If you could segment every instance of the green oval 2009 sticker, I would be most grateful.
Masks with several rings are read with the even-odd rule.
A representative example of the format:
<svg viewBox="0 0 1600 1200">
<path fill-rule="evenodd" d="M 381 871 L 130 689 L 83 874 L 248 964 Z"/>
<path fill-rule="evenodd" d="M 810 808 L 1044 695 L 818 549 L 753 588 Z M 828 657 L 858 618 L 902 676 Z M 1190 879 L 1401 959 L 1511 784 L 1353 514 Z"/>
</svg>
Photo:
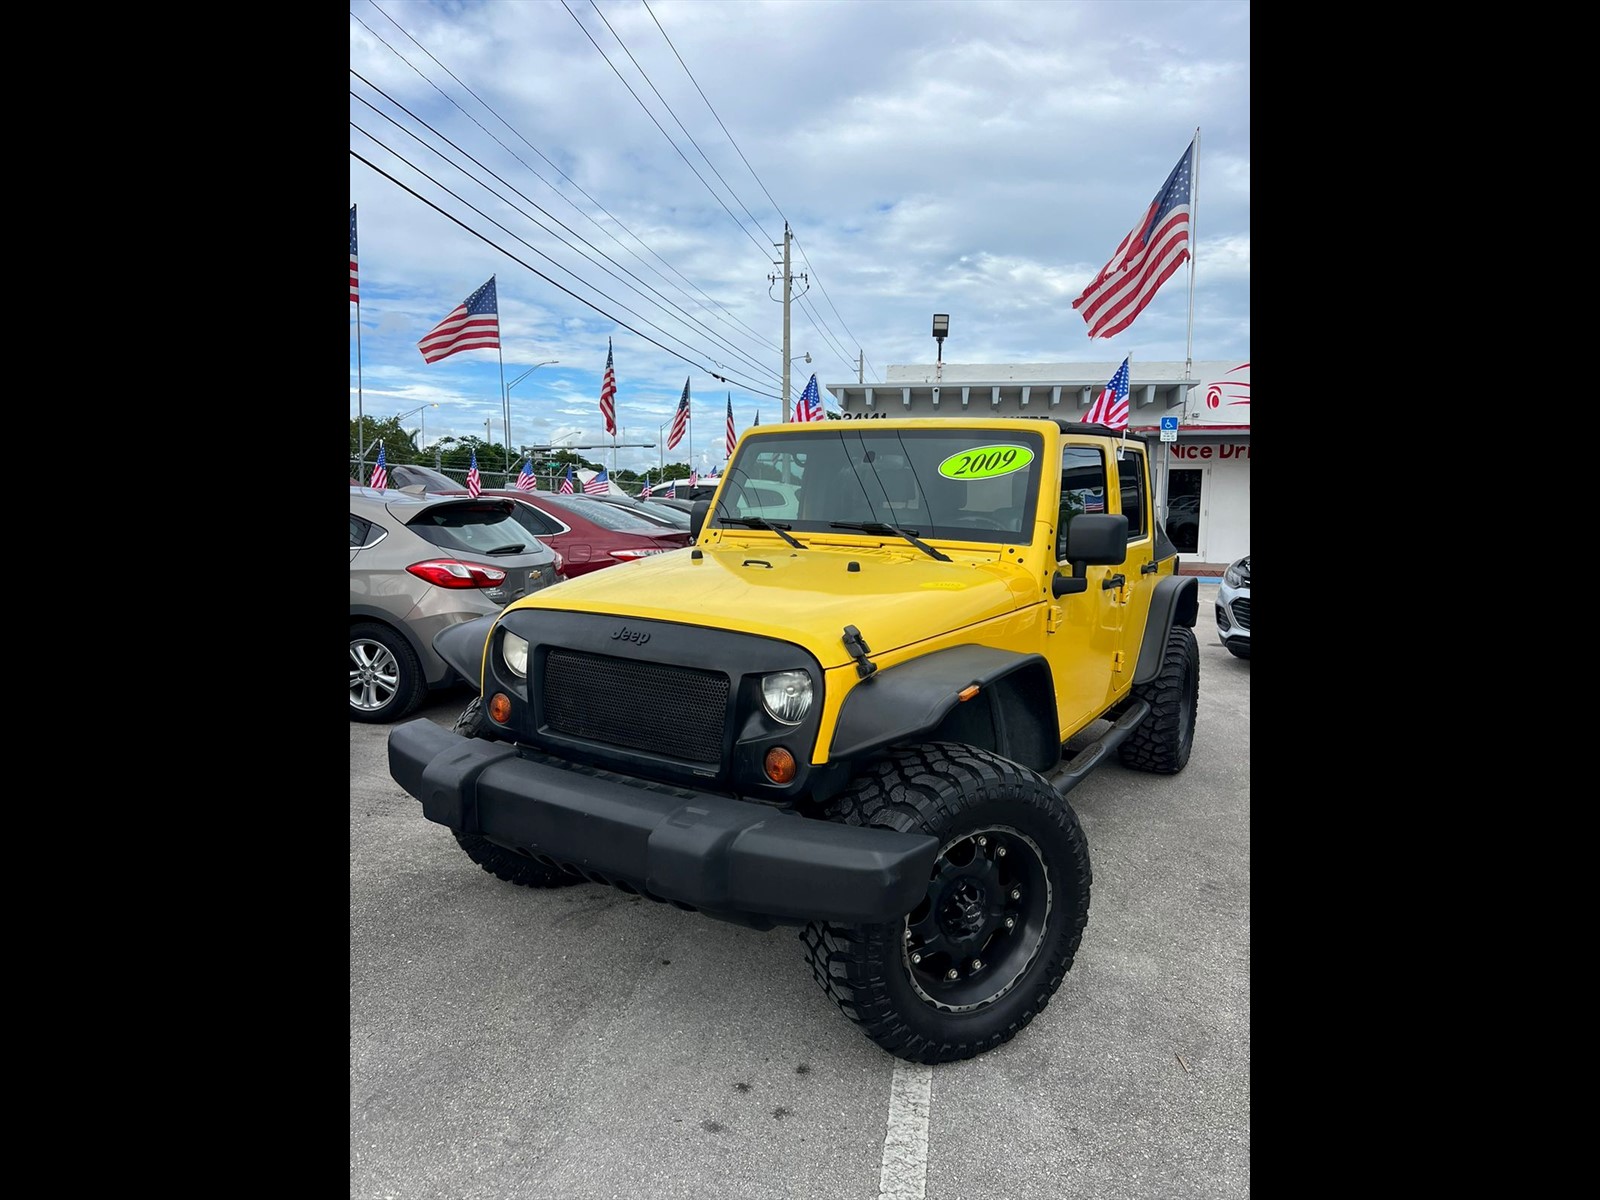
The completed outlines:
<svg viewBox="0 0 1600 1200">
<path fill-rule="evenodd" d="M 997 477 L 1022 469 L 1034 459 L 1033 451 L 1027 447 L 1012 445 L 988 445 L 951 455 L 938 465 L 939 475 L 956 480 Z"/>
</svg>

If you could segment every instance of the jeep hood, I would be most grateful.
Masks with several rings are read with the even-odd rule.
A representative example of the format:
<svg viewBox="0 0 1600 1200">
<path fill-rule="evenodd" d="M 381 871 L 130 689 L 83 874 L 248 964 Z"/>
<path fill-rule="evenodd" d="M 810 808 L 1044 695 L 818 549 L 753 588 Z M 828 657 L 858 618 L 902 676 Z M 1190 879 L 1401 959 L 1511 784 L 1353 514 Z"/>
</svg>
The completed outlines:
<svg viewBox="0 0 1600 1200">
<path fill-rule="evenodd" d="M 772 538 L 755 544 L 741 540 L 702 547 L 699 558 L 688 548 L 591 573 L 530 595 L 510 606 L 518 611 L 545 609 L 667 621 L 748 632 L 804 646 L 825 669 L 850 662 L 840 640 L 844 625 L 855 625 L 874 655 L 1007 614 L 1043 600 L 1048 593 L 1016 566 L 1002 566 L 996 553 L 969 554 L 943 547 L 954 561 L 940 562 L 911 547 L 815 544 L 798 551 Z"/>
</svg>

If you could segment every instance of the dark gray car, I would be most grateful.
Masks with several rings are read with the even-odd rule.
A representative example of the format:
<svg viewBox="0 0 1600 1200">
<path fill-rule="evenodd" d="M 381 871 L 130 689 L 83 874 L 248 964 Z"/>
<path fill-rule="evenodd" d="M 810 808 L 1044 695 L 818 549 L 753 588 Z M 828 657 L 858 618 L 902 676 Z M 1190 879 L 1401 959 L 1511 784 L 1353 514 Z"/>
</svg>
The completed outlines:
<svg viewBox="0 0 1600 1200">
<path fill-rule="evenodd" d="M 465 682 L 433 650 L 433 637 L 448 626 L 498 612 L 515 599 L 564 579 L 561 557 L 513 517 L 515 502 L 504 498 L 419 496 L 398 491 L 350 488 L 350 716 L 358 722 L 391 722 L 414 712 L 431 690 Z"/>
<path fill-rule="evenodd" d="M 675 507 L 657 504 L 652 501 L 643 501 L 630 497 L 607 494 L 592 495 L 593 499 L 633 512 L 649 522 L 687 531 L 690 524 L 690 514 Z"/>
</svg>

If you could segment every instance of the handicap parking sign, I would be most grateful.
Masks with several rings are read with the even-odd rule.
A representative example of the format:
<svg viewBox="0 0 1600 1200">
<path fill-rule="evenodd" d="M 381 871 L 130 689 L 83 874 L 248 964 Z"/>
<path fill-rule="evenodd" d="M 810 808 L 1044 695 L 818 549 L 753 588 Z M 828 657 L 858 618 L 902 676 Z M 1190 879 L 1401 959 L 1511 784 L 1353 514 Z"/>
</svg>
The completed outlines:
<svg viewBox="0 0 1600 1200">
<path fill-rule="evenodd" d="M 1179 418 L 1175 416 L 1162 416 L 1160 420 L 1160 441 L 1165 442 L 1176 442 Z"/>
</svg>

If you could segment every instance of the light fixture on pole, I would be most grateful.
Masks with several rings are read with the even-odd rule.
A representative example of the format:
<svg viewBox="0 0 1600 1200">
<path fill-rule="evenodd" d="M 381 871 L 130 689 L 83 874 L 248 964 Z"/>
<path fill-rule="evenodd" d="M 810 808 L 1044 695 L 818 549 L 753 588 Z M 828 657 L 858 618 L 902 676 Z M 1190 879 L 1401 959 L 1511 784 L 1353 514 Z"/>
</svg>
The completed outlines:
<svg viewBox="0 0 1600 1200">
<path fill-rule="evenodd" d="M 936 340 L 938 352 L 936 365 L 935 388 L 942 382 L 942 348 L 943 340 L 949 335 L 949 314 L 937 314 L 933 314 L 932 335 Z"/>
<path fill-rule="evenodd" d="M 429 403 L 407 412 L 395 418 L 397 424 L 412 415 L 423 414 L 424 419 L 419 430 L 418 443 L 417 447 L 420 451 L 425 440 L 425 409 L 439 407 L 438 403 Z"/>
<path fill-rule="evenodd" d="M 544 365 L 556 365 L 559 360 L 545 360 L 530 367 L 506 385 L 503 397 L 503 404 L 506 429 L 506 438 L 508 450 L 512 443 L 509 426 L 510 410 L 510 389 Z M 508 460 L 507 467 L 508 474 L 510 465 Z"/>
</svg>

